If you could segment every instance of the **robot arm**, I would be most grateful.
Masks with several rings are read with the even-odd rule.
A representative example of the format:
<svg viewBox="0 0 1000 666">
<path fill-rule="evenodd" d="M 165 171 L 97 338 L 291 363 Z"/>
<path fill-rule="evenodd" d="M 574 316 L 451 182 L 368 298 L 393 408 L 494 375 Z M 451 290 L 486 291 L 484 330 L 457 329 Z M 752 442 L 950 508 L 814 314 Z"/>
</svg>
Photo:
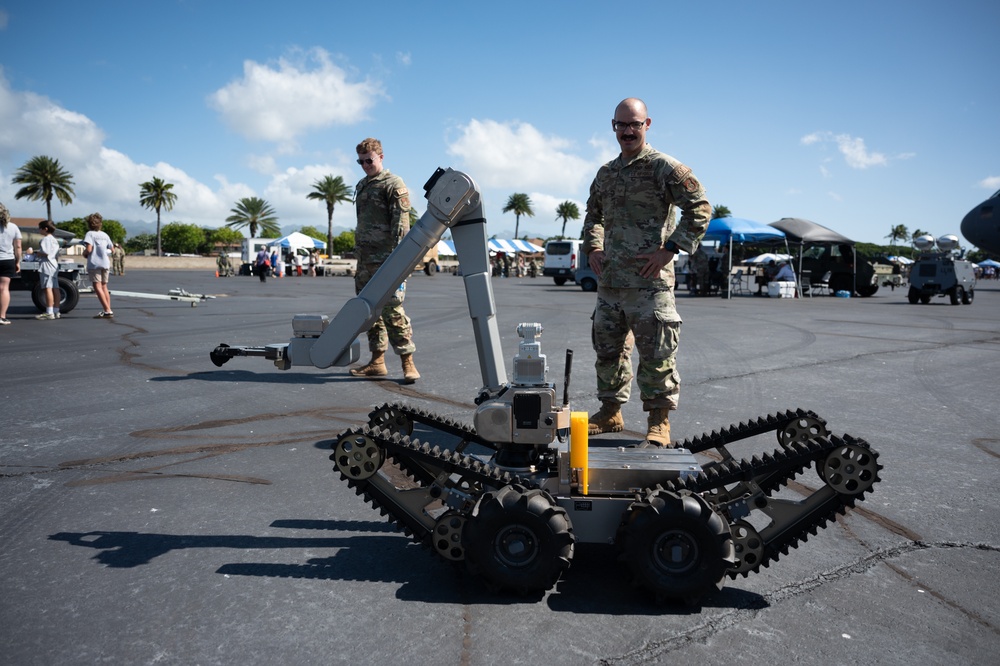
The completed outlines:
<svg viewBox="0 0 1000 666">
<path fill-rule="evenodd" d="M 488 242 L 480 192 L 475 182 L 461 171 L 438 169 L 424 187 L 428 204 L 427 211 L 413 227 L 360 293 L 346 303 L 331 321 L 324 315 L 296 315 L 293 321 L 293 337 L 288 344 L 275 344 L 260 348 L 219 345 L 211 354 L 212 361 L 219 367 L 235 356 L 262 356 L 273 361 L 281 369 L 288 369 L 293 365 L 312 365 L 316 367 L 347 366 L 360 358 L 360 335 L 370 327 L 381 313 L 383 307 L 429 249 L 433 248 L 447 230 L 451 229 L 462 270 L 485 390 L 492 394 L 507 383 L 495 316 L 495 305 L 489 275 Z"/>
</svg>

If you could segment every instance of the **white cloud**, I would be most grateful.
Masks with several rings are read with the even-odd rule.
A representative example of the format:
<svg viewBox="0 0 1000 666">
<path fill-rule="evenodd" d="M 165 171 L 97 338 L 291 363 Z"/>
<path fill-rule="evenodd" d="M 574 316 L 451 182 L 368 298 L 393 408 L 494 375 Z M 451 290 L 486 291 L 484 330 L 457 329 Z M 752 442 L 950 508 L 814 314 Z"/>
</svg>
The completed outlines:
<svg viewBox="0 0 1000 666">
<path fill-rule="evenodd" d="M 1000 176 L 991 176 L 984 179 L 979 182 L 979 186 L 986 189 L 993 190 L 1000 188 Z"/>
<path fill-rule="evenodd" d="M 410 52 L 397 52 L 396 57 L 398 62 L 405 67 L 409 67 L 412 63 L 412 56 Z"/>
<path fill-rule="evenodd" d="M 288 144 L 304 132 L 337 124 L 350 124 L 366 118 L 368 110 L 385 94 L 380 84 L 371 80 L 351 81 L 349 73 L 332 62 L 328 53 L 319 47 L 306 51 L 295 51 L 273 66 L 245 60 L 243 76 L 211 94 L 208 99 L 209 105 L 220 113 L 228 126 L 246 137 Z"/>
<path fill-rule="evenodd" d="M 448 147 L 448 153 L 460 157 L 481 184 L 486 187 L 527 189 L 545 187 L 565 191 L 575 191 L 587 185 L 597 171 L 597 164 L 571 153 L 573 142 L 559 137 L 544 135 L 529 123 L 513 122 L 502 123 L 491 120 L 481 121 L 473 119 L 467 125 L 457 128 L 460 134 Z"/>
<path fill-rule="evenodd" d="M 348 168 L 329 165 L 308 165 L 301 168 L 290 168 L 274 175 L 264 191 L 263 196 L 272 205 L 279 217 L 279 224 L 296 226 L 309 225 L 325 231 L 327 224 L 327 211 L 323 202 L 306 198 L 308 193 L 313 191 L 313 184 L 328 175 L 339 176 L 353 189 L 352 177 Z M 356 227 L 356 216 L 353 204 L 344 202 L 336 205 L 334 209 L 333 225 L 343 227 Z"/>
<path fill-rule="evenodd" d="M 127 221 L 155 219 L 155 214 L 139 205 L 139 184 L 156 176 L 174 184 L 178 202 L 173 210 L 162 216 L 165 222 L 175 220 L 206 226 L 220 226 L 224 221 L 232 202 L 254 192 L 245 184 L 229 184 L 223 177 L 217 177 L 220 186 L 214 189 L 194 179 L 181 169 L 166 163 L 150 165 L 135 162 L 126 154 L 104 145 L 105 133 L 88 117 L 60 106 L 48 98 L 34 93 L 13 91 L 0 68 L 0 170 L 4 176 L 0 181 L 0 197 L 16 215 L 35 215 L 44 209 L 41 203 L 14 199 L 16 187 L 10 184 L 11 174 L 33 155 L 48 155 L 56 159 L 73 176 L 74 202 L 68 207 L 54 205 L 52 214 L 58 220 L 84 216 L 97 210 L 107 218 Z"/>
<path fill-rule="evenodd" d="M 854 137 L 848 134 L 836 134 L 826 131 L 810 133 L 802 137 L 800 143 L 807 146 L 817 144 L 834 143 L 849 167 L 856 169 L 866 169 L 873 166 L 887 166 L 890 160 L 884 153 L 869 151 L 864 139 L 860 137 Z M 909 159 L 914 157 L 915 153 L 903 153 L 891 159 Z"/>
</svg>

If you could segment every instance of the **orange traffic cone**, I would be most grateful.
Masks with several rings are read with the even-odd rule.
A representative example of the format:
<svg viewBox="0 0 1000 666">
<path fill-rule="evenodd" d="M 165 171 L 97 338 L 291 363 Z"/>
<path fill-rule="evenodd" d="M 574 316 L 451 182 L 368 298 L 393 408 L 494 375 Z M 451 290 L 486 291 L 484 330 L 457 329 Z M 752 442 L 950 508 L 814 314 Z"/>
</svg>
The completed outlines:
<svg viewBox="0 0 1000 666">
<path fill-rule="evenodd" d="M 219 273 L 217 269 L 215 272 L 215 277 L 217 278 L 219 277 Z"/>
</svg>

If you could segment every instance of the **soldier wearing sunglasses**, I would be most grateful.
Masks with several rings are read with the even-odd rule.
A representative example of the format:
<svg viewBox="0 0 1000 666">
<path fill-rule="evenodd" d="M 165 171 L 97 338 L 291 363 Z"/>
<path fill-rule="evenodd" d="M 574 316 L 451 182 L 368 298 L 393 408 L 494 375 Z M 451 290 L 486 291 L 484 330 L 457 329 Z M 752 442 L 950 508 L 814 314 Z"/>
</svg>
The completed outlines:
<svg viewBox="0 0 1000 666">
<path fill-rule="evenodd" d="M 589 256 L 589 264 L 598 276 L 598 289 L 593 328 L 598 394 L 602 407 L 590 419 L 590 434 L 621 431 L 625 427 L 620 407 L 629 400 L 633 374 L 630 357 L 633 344 L 640 354 L 636 378 L 647 419 L 646 446 L 671 446 L 669 412 L 677 408 L 680 380 L 676 365 L 681 319 L 675 308 L 673 259 L 679 248 L 692 254 L 707 230 L 712 211 L 704 189 L 689 168 L 671 156 L 658 152 L 646 143 L 646 132 L 652 124 L 644 101 L 631 97 L 618 104 L 611 125 L 621 149 L 620 156 L 600 168 L 590 190 L 584 226 L 584 250 Z M 675 221 L 676 209 L 681 211 L 680 221 Z"/>
</svg>

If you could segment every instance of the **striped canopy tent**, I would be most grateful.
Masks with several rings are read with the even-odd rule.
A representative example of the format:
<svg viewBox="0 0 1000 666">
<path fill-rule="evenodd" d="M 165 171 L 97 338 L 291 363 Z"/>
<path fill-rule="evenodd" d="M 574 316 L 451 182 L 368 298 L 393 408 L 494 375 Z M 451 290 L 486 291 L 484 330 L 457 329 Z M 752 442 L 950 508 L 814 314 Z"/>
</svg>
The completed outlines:
<svg viewBox="0 0 1000 666">
<path fill-rule="evenodd" d="M 538 253 L 543 252 L 543 248 L 524 240 L 516 239 L 494 239 L 488 241 L 490 252 L 502 252 L 512 254 L 520 252 L 527 253 Z"/>
<path fill-rule="evenodd" d="M 444 256 L 457 256 L 457 252 L 452 242 L 445 240 L 439 240 L 436 247 L 439 255 Z"/>
</svg>

